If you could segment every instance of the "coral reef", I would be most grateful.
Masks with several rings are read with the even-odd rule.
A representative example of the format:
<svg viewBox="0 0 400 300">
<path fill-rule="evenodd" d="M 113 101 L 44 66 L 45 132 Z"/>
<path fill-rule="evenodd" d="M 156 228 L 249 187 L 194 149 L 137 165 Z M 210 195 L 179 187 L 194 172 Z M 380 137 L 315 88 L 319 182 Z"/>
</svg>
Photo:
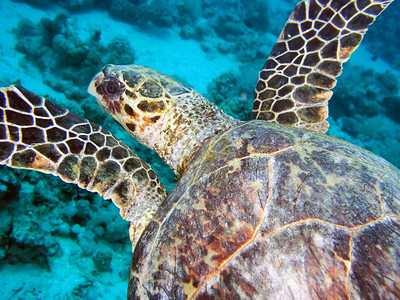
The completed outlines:
<svg viewBox="0 0 400 300">
<path fill-rule="evenodd" d="M 18 2 L 24 2 L 33 6 L 43 8 L 48 8 L 55 4 L 56 4 L 67 9 L 72 11 L 81 10 L 87 10 L 93 8 L 93 7 L 96 2 L 97 1 L 91 0 L 58 0 L 54 1 L 48 0 L 13 0 L 11 1 Z M 100 0 L 98 4 L 102 4 Z"/>
<path fill-rule="evenodd" d="M 394 110 L 400 106 L 398 77 L 389 71 L 383 72 L 377 72 L 366 67 L 354 66 L 350 62 L 345 69 L 334 91 L 334 95 L 330 102 L 331 127 L 328 133 L 335 135 L 350 141 L 360 146 L 370 150 L 388 160 L 397 166 L 400 166 L 399 140 L 400 120 L 398 113 Z"/>
<path fill-rule="evenodd" d="M 93 8 L 96 3 L 96 1 L 94 0 L 58 0 L 57 3 L 60 6 L 72 11 L 79 10 L 79 11 L 86 10 Z M 96 4 L 101 4 L 101 1 L 97 1 L 98 3 Z"/>
<path fill-rule="evenodd" d="M 71 293 L 85 295 L 90 292 L 94 299 L 99 297 L 100 290 L 91 290 L 86 288 L 93 285 L 93 281 L 99 280 L 104 272 L 114 274 L 121 281 L 126 281 L 130 257 L 130 245 L 128 235 L 128 223 L 119 217 L 118 211 L 111 202 L 104 200 L 95 194 L 89 193 L 69 184 L 63 183 L 58 180 L 48 180 L 49 175 L 21 170 L 14 170 L 0 166 L 0 172 L 2 196 L 0 215 L 1 219 L 0 230 L 0 254 L 1 264 L 36 264 L 39 268 L 50 272 L 63 266 L 54 266 L 53 260 L 68 260 L 71 266 L 80 269 L 78 275 L 85 279 L 76 286 L 71 286 Z M 26 297 L 27 286 L 15 294 Z M 119 253 L 119 257 L 115 258 L 117 264 L 112 264 L 113 253 Z M 36 288 L 36 293 L 46 294 L 43 288 Z M 77 245 L 70 250 L 68 239 Z M 125 261 L 121 260 L 121 254 Z"/>
<path fill-rule="evenodd" d="M 94 254 L 93 259 L 93 261 L 96 266 L 100 272 L 102 272 L 109 271 L 112 258 L 112 254 L 108 251 L 99 250 Z"/>
<path fill-rule="evenodd" d="M 73 20 L 71 20 L 65 15 L 59 14 L 53 20 L 46 18 L 40 20 L 39 24 L 35 24 L 28 19 L 21 19 L 14 31 L 17 38 L 17 42 L 15 46 L 16 50 L 25 54 L 25 58 L 32 64 L 38 67 L 42 71 L 44 82 L 57 91 L 63 92 L 68 99 L 81 100 L 87 97 L 86 90 L 87 83 L 91 80 L 92 76 L 107 63 L 122 64 L 129 64 L 134 62 L 135 58 L 134 50 L 130 46 L 128 42 L 117 37 L 114 38 L 109 44 L 105 45 L 101 42 L 101 31 L 94 31 L 90 33 L 90 37 L 86 40 L 81 40 L 77 34 L 75 34 Z"/>
<path fill-rule="evenodd" d="M 29 19 L 21 19 L 13 31 L 17 39 L 16 50 L 24 54 L 26 58 L 22 65 L 31 64 L 40 69 L 44 83 L 56 91 L 63 93 L 69 101 L 64 101 L 60 104 L 94 122 L 104 125 L 113 132 L 120 132 L 119 126 L 93 102 L 91 97 L 86 92 L 87 86 L 93 76 L 105 65 L 109 63 L 118 64 L 130 64 L 135 62 L 135 52 L 128 41 L 115 36 L 107 45 L 101 41 L 101 32 L 97 30 L 90 32 L 90 37 L 82 41 L 75 32 L 74 22 L 65 15 L 59 14 L 54 19 L 44 18 L 37 24 L 32 23 Z M 130 142 L 129 146 L 137 152 L 144 160 L 156 162 L 156 168 L 164 163 L 150 151 L 145 150 L 126 133 L 120 133 L 119 138 Z M 171 187 L 175 181 L 171 171 L 161 171 L 161 177 L 169 178 L 166 185 Z M 59 103 L 61 99 L 56 99 Z"/>
<path fill-rule="evenodd" d="M 221 74 L 218 78 L 214 78 L 208 86 L 208 90 L 209 98 L 225 111 L 227 113 L 239 119 L 244 120 L 251 120 L 251 111 L 249 108 L 252 104 L 252 94 L 248 95 L 248 90 L 246 89 L 246 85 L 239 85 L 240 77 L 231 72 Z"/>
<path fill-rule="evenodd" d="M 50 6 L 52 2 L 51 0 L 14 0 L 12 1 L 19 2 L 24 2 L 31 5 L 38 7 L 45 8 Z"/>
</svg>

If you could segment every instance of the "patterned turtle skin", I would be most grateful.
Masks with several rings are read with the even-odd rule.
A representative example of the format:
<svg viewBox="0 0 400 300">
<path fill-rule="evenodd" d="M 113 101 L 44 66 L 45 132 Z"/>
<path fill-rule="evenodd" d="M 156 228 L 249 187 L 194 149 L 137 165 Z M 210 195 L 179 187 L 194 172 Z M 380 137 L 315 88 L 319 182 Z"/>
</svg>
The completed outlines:
<svg viewBox="0 0 400 300">
<path fill-rule="evenodd" d="M 20 87 L 2 88 L 0 92 L 0 163 L 11 167 L 31 169 L 52 174 L 113 201 L 120 211 L 123 218 L 129 221 L 133 252 L 127 299 L 400 299 L 400 171 L 382 158 L 342 140 L 323 134 L 328 129 L 328 102 L 343 65 L 360 43 L 368 27 L 392 0 L 310 0 L 300 2 L 292 13 L 259 76 L 254 98 L 253 121 L 243 122 L 229 116 L 194 90 L 161 73 L 146 67 L 133 65 L 123 66 L 108 65 L 91 81 L 88 92 L 97 98 L 98 103 L 135 138 L 158 153 L 175 172 L 180 180 L 168 195 L 152 169 L 106 130 Z"/>
</svg>

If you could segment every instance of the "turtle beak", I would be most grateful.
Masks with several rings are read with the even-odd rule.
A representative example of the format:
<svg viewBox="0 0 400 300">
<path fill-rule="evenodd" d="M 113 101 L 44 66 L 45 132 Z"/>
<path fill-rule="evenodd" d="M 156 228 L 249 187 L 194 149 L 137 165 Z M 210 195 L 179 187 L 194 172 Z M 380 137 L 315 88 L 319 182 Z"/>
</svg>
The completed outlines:
<svg viewBox="0 0 400 300">
<path fill-rule="evenodd" d="M 95 97 L 99 100 L 99 98 L 102 98 L 101 84 L 103 82 L 104 78 L 104 73 L 102 72 L 98 72 L 100 73 L 96 74 L 90 83 L 87 92 L 88 90 L 88 93 Z"/>
<path fill-rule="evenodd" d="M 105 76 L 103 72 L 99 72 L 99 73 L 95 75 L 89 85 L 88 90 L 87 90 L 89 94 L 95 97 L 98 103 L 106 113 L 111 114 L 111 112 L 109 108 L 109 103 L 110 101 L 108 97 L 105 97 L 104 92 L 101 86 L 104 80 Z"/>
</svg>

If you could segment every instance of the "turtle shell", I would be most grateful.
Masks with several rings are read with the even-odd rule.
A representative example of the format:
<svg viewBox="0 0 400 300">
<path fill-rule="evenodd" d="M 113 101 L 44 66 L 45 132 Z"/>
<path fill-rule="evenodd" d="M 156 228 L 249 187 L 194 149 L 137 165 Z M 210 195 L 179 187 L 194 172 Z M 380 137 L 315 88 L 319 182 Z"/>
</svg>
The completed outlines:
<svg viewBox="0 0 400 300">
<path fill-rule="evenodd" d="M 400 172 L 386 161 L 363 149 L 333 137 L 259 121 L 241 123 L 205 143 L 192 160 L 189 169 L 171 192 L 142 236 L 133 254 L 128 298 L 206 299 L 211 298 L 235 299 L 244 298 L 280 299 L 343 298 L 353 297 L 367 299 L 400 297 Z"/>
</svg>

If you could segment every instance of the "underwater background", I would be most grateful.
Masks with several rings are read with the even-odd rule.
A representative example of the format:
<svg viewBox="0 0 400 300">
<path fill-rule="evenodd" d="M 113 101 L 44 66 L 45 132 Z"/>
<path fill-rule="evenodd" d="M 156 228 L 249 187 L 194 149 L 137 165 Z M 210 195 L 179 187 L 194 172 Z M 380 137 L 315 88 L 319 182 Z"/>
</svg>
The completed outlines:
<svg viewBox="0 0 400 300">
<path fill-rule="evenodd" d="M 174 174 L 156 155 L 136 142 L 98 106 L 95 99 L 86 93 L 90 80 L 106 64 L 143 64 L 168 74 L 199 91 L 230 114 L 243 120 L 251 119 L 253 93 L 258 75 L 285 22 L 298 1 L 289 0 L 36 0 L 0 0 L 0 86 L 19 84 L 106 128 L 122 140 L 153 167 L 169 191 L 175 184 Z M 126 299 L 130 264 L 131 248 L 128 236 L 128 223 L 120 218 L 117 208 L 97 195 L 63 182 L 55 177 L 31 171 L 15 170 L 0 165 L 0 299 Z M 330 102 L 330 134 L 350 141 L 374 152 L 400 168 L 400 43 L 399 35 L 400 1 L 395 1 L 377 20 L 366 35 L 360 47 L 346 64 Z"/>
</svg>

